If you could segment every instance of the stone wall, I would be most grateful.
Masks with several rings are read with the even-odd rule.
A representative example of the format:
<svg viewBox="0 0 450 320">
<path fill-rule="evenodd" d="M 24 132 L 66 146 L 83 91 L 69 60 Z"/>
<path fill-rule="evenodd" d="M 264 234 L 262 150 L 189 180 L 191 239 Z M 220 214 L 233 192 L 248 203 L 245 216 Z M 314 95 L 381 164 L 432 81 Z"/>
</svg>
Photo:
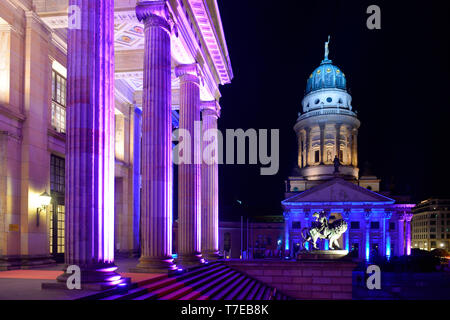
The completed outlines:
<svg viewBox="0 0 450 320">
<path fill-rule="evenodd" d="M 231 267 L 271 286 L 276 288 L 281 292 L 296 299 L 352 299 L 352 272 L 356 265 L 355 263 L 346 260 L 320 261 L 260 260 L 228 260 L 224 262 Z"/>
</svg>

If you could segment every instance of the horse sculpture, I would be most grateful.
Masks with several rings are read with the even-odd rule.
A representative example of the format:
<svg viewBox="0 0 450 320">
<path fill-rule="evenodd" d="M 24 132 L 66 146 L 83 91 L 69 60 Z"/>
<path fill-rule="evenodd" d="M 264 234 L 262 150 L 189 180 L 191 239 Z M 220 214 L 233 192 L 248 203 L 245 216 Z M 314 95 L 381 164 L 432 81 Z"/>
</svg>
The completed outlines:
<svg viewBox="0 0 450 320">
<path fill-rule="evenodd" d="M 301 233 L 304 240 L 303 245 L 304 249 L 307 242 L 311 242 L 314 249 L 318 249 L 317 244 L 318 239 L 329 239 L 329 249 L 340 249 L 338 241 L 342 234 L 346 232 L 348 227 L 346 220 L 340 219 L 336 220 L 331 223 L 328 222 L 325 213 L 321 213 L 314 213 L 312 217 L 315 217 L 317 222 L 314 222 L 312 228 L 303 228 Z"/>
</svg>

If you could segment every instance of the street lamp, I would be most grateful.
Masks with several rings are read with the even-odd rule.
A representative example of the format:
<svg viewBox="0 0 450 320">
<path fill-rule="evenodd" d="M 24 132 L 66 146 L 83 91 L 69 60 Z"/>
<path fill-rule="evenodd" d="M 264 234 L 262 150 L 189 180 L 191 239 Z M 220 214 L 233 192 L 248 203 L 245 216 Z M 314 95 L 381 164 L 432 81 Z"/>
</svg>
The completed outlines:
<svg viewBox="0 0 450 320">
<path fill-rule="evenodd" d="M 39 226 L 39 219 L 41 210 L 45 210 L 50 203 L 51 201 L 51 197 L 45 190 L 39 197 L 38 202 L 39 200 L 39 204 L 37 208 L 37 215 L 36 226 Z"/>
</svg>

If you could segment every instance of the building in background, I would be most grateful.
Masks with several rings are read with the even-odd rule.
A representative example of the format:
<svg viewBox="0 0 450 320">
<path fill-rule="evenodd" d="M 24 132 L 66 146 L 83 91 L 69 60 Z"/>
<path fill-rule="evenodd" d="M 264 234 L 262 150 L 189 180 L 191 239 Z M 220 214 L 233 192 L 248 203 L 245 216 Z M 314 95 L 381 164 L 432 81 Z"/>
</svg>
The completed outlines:
<svg viewBox="0 0 450 320">
<path fill-rule="evenodd" d="M 414 213 L 411 224 L 412 228 L 412 247 L 418 249 L 425 250 L 442 249 L 449 250 L 450 246 L 450 199 L 442 199 L 430 198 L 419 203 L 412 211 Z"/>
<path fill-rule="evenodd" d="M 411 248 L 411 229 L 410 224 L 412 216 L 411 210 L 414 205 L 400 201 L 396 201 L 394 197 L 380 191 L 380 179 L 373 175 L 359 176 L 357 140 L 360 123 L 352 105 L 352 98 L 347 89 L 347 80 L 343 71 L 328 59 L 328 41 L 325 46 L 325 56 L 320 65 L 312 72 L 307 81 L 306 91 L 302 102 L 303 112 L 298 118 L 294 127 L 298 141 L 298 165 L 294 175 L 290 176 L 286 182 L 286 195 L 282 203 L 285 221 L 285 249 L 290 251 L 291 255 L 302 248 L 302 229 L 311 225 L 313 212 L 326 211 L 331 219 L 343 218 L 348 222 L 349 229 L 340 240 L 342 248 L 351 252 L 353 256 L 361 260 L 369 260 L 377 256 L 385 257 L 409 255 Z M 320 244 L 322 249 L 328 250 L 328 244 L 326 240 Z"/>
</svg>

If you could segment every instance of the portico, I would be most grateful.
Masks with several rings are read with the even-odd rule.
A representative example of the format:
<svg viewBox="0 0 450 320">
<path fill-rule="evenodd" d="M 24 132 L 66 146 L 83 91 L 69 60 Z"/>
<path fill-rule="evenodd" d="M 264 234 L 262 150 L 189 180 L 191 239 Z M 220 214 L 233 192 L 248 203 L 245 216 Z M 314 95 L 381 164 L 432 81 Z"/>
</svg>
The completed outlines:
<svg viewBox="0 0 450 320">
<path fill-rule="evenodd" d="M 205 259 L 215 259 L 218 249 L 218 167 L 216 162 L 179 165 L 179 190 L 174 190 L 172 153 L 175 141 L 174 129 L 194 130 L 195 121 L 201 121 L 200 132 L 216 128 L 220 117 L 220 86 L 230 83 L 233 75 L 217 1 L 184 0 L 156 1 L 103 0 L 37 1 L 9 0 L 0 4 L 0 38 L 8 40 L 8 45 L 0 51 L 0 58 L 5 62 L 0 71 L 0 76 L 6 78 L 0 97 L 0 150 L 9 149 L 8 156 L 0 159 L 0 165 L 8 171 L 0 176 L 0 198 L 7 209 L 0 212 L 0 268 L 9 269 L 29 264 L 37 265 L 51 263 L 53 258 L 64 256 L 66 264 L 78 264 L 96 276 L 88 281 L 115 281 L 114 255 L 128 256 L 139 254 L 140 260 L 134 271 L 165 273 L 176 268 L 200 263 Z M 173 261 L 173 196 L 179 197 L 179 261 Z M 36 198 L 46 190 L 52 197 L 51 204 L 41 211 L 40 223 L 36 222 Z M 193 155 L 198 156 L 202 150 L 201 137 L 191 146 Z"/>
</svg>

